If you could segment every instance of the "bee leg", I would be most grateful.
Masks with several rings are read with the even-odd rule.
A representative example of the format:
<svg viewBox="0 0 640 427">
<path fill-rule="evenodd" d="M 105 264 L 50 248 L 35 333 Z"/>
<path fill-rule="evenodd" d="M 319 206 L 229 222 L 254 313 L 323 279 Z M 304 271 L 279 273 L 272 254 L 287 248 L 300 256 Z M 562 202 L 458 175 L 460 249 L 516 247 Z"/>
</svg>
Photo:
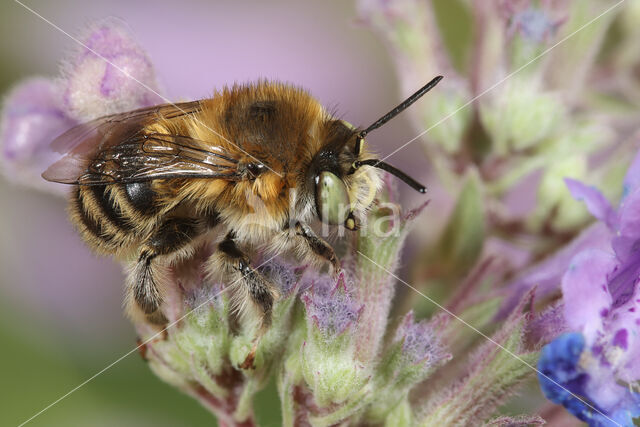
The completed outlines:
<svg viewBox="0 0 640 427">
<path fill-rule="evenodd" d="M 324 240 L 316 235 L 315 233 L 308 225 L 298 221 L 295 225 L 295 229 L 296 235 L 302 237 L 305 241 L 312 255 L 321 259 L 329 263 L 334 273 L 340 272 L 340 263 L 332 247 Z"/>
<path fill-rule="evenodd" d="M 269 328 L 271 324 L 271 318 L 274 301 L 278 298 L 278 292 L 276 286 L 250 266 L 249 259 L 238 247 L 234 239 L 234 235 L 231 231 L 218 246 L 218 261 L 230 284 L 238 284 L 238 292 L 234 292 L 233 303 L 241 316 L 247 316 L 247 302 L 249 302 L 258 316 L 258 330 L 251 350 L 240 367 L 244 369 L 253 368 L 256 349 L 260 339 Z"/>
<path fill-rule="evenodd" d="M 159 308 L 162 302 L 162 297 L 160 293 L 156 278 L 156 274 L 153 267 L 153 259 L 158 255 L 148 250 L 143 250 L 140 255 L 134 271 L 133 297 L 137 305 L 144 313 L 148 317 L 154 314 Z"/>
<path fill-rule="evenodd" d="M 144 245 L 133 273 L 133 280 L 132 293 L 133 299 L 137 305 L 143 312 L 150 323 L 162 326 L 169 322 L 160 310 L 163 301 L 162 288 L 159 281 L 168 273 L 163 271 L 163 265 L 156 257 L 173 254 L 186 246 L 198 233 L 199 225 L 195 220 L 187 218 L 170 218 L 163 223 Z"/>
</svg>

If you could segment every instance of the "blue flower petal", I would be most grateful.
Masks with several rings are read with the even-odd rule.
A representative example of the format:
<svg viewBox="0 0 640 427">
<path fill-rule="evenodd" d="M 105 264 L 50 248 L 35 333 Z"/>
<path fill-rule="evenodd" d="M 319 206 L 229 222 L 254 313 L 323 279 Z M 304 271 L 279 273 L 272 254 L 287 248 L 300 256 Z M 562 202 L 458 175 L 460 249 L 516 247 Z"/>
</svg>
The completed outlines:
<svg viewBox="0 0 640 427">
<path fill-rule="evenodd" d="M 633 426 L 633 417 L 640 416 L 640 393 L 630 393 L 621 406 L 611 413 L 607 413 L 587 396 L 584 391 L 587 383 L 590 379 L 589 374 L 583 371 L 578 364 L 582 353 L 585 349 L 585 337 L 579 333 L 573 332 L 561 335 L 544 347 L 541 352 L 541 356 L 538 362 L 538 379 L 543 393 L 550 401 L 563 406 L 576 417 L 594 427 Z"/>
<path fill-rule="evenodd" d="M 566 333 L 557 338 L 543 348 L 538 364 L 538 376 L 540 385 L 544 394 L 550 401 L 564 406 L 568 411 L 581 420 L 586 421 L 592 418 L 592 409 L 582 400 L 575 396 L 580 394 L 588 375 L 577 369 L 578 362 L 585 346 L 585 341 L 583 335 L 579 333 Z"/>
</svg>

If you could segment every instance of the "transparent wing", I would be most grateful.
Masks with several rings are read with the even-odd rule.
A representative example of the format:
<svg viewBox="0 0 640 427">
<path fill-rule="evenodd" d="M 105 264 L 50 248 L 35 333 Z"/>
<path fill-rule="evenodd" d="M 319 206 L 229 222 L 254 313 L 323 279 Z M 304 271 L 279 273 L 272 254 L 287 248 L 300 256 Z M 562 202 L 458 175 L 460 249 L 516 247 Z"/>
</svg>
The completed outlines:
<svg viewBox="0 0 640 427">
<path fill-rule="evenodd" d="M 150 123 L 159 119 L 170 119 L 192 114 L 200 110 L 201 101 L 192 101 L 175 104 L 163 104 L 131 111 L 105 116 L 76 126 L 56 138 L 51 144 L 52 151 L 62 154 L 69 154 L 75 152 L 91 154 L 98 151 L 104 146 L 118 143 Z"/>
<path fill-rule="evenodd" d="M 155 134 L 133 136 L 119 144 L 106 147 L 95 154 L 88 162 L 84 159 L 73 156 L 78 162 L 83 164 L 81 172 L 69 176 L 66 172 L 70 156 L 64 158 L 64 170 L 56 170 L 57 162 L 42 175 L 48 180 L 67 184 L 94 185 L 109 183 L 125 183 L 145 181 L 153 179 L 187 178 L 217 178 L 237 181 L 241 177 L 237 171 L 237 160 L 222 148 L 215 146 L 204 149 L 198 147 L 202 142 L 186 136 L 153 133 Z"/>
<path fill-rule="evenodd" d="M 198 141 L 187 136 L 164 134 L 143 134 L 142 129 L 151 123 L 160 119 L 171 119 L 200 111 L 200 100 L 178 104 L 165 104 L 104 117 L 76 126 L 55 139 L 51 145 L 52 149 L 64 156 L 43 173 L 43 177 L 49 181 L 70 184 L 93 185 L 108 182 L 133 182 L 163 178 L 194 177 L 237 179 L 236 162 L 231 153 L 225 152 L 222 148 Z"/>
</svg>

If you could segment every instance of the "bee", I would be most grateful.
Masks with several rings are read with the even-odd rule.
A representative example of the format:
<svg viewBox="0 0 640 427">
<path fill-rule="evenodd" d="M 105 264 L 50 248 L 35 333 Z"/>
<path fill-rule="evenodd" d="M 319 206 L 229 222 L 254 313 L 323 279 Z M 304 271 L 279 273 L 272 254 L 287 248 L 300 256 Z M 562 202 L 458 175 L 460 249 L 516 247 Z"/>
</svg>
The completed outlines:
<svg viewBox="0 0 640 427">
<path fill-rule="evenodd" d="M 238 283 L 237 302 L 257 314 L 262 332 L 270 326 L 272 306 L 278 295 L 277 287 L 251 265 L 249 254 L 256 248 L 270 246 L 280 251 L 293 251 L 311 263 L 324 264 L 337 271 L 340 265 L 333 248 L 308 225 L 317 221 L 354 230 L 374 198 L 364 196 L 376 190 L 380 182 L 379 171 L 386 170 L 422 193 L 425 187 L 397 169 L 376 158 L 365 148 L 365 137 L 405 109 L 437 84 L 442 77 L 438 76 L 394 109 L 365 129 L 358 129 L 331 115 L 307 92 L 291 85 L 266 81 L 227 88 L 207 99 L 175 104 L 164 104 L 104 117 L 74 127 L 54 140 L 51 148 L 65 155 L 42 174 L 45 180 L 74 185 L 69 202 L 70 219 L 88 245 L 97 253 L 125 261 L 131 266 L 126 283 L 125 305 L 131 318 L 141 315 L 153 324 L 164 325 L 168 322 L 162 311 L 165 271 L 178 261 L 189 257 L 211 230 L 221 230 L 222 238 L 207 263 L 209 271 L 225 279 L 227 283 Z"/>
</svg>

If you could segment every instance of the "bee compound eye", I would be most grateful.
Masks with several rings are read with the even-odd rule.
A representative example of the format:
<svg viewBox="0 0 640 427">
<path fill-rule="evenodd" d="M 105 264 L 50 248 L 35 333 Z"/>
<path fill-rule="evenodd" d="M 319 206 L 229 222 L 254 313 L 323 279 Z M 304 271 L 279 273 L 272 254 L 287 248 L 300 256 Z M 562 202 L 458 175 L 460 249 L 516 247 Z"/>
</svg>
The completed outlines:
<svg viewBox="0 0 640 427">
<path fill-rule="evenodd" d="M 322 222 L 333 225 L 337 225 L 344 224 L 351 211 L 349 195 L 346 187 L 343 181 L 337 176 L 331 172 L 323 171 L 316 179 L 315 199 L 318 215 Z"/>
</svg>

